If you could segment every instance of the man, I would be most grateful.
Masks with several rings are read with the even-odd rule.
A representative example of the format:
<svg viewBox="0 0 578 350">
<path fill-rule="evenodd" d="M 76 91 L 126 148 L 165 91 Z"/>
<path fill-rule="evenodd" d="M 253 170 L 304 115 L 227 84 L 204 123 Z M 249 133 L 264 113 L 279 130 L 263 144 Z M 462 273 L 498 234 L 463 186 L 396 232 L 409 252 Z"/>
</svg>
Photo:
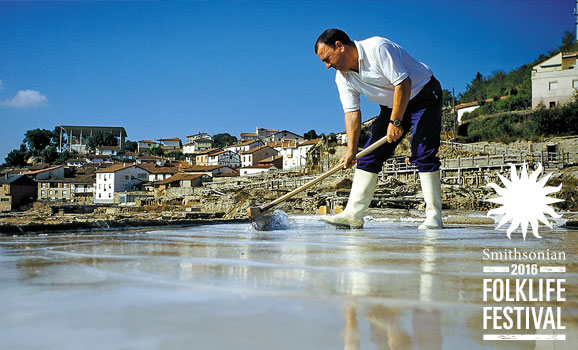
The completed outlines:
<svg viewBox="0 0 578 350">
<path fill-rule="evenodd" d="M 426 205 L 426 218 L 419 229 L 442 228 L 441 209 L 441 200 L 440 163 L 437 153 L 440 142 L 442 98 L 441 86 L 428 66 L 414 59 L 400 46 L 386 38 L 374 37 L 360 41 L 352 41 L 345 32 L 338 29 L 328 29 L 321 34 L 315 44 L 315 52 L 325 65 L 336 70 L 336 82 L 345 115 L 345 125 L 348 142 L 346 152 L 341 159 L 347 168 L 357 165 L 347 206 L 343 212 L 333 216 L 324 216 L 322 220 L 337 225 L 360 228 L 364 225 L 363 216 L 372 199 L 383 162 L 390 157 L 405 134 L 411 129 L 411 163 L 416 164 Z M 359 159 L 355 159 L 361 126 L 360 95 L 364 95 L 371 101 L 379 104 L 381 108 L 380 114 L 370 127 L 371 135 L 365 147 L 387 135 L 389 142 Z"/>
</svg>

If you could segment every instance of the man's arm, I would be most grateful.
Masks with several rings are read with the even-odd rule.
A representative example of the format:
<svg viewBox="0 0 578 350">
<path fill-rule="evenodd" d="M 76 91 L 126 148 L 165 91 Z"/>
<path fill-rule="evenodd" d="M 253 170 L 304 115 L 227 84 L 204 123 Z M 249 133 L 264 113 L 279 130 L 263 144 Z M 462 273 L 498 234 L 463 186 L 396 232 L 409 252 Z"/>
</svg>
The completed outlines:
<svg viewBox="0 0 578 350">
<path fill-rule="evenodd" d="M 345 112 L 345 123 L 347 139 L 347 149 L 346 153 L 342 156 L 341 161 L 345 163 L 345 168 L 350 168 L 354 165 L 356 160 L 354 159 L 357 152 L 358 144 L 361 128 L 361 110 L 350 112 Z"/>
<path fill-rule="evenodd" d="M 408 77 L 399 84 L 394 89 L 393 104 L 392 111 L 390 119 L 402 121 L 409 101 L 410 100 L 412 83 L 410 78 Z M 390 123 L 388 127 L 387 134 L 389 138 L 388 142 L 394 142 L 398 140 L 403 134 L 403 127 L 396 127 Z"/>
</svg>

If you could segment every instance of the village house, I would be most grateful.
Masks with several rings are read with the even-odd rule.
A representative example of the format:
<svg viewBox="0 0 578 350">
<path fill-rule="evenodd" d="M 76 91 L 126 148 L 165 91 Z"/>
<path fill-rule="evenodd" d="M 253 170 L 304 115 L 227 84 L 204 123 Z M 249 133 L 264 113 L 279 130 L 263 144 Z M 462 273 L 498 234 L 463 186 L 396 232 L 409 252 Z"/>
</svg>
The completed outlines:
<svg viewBox="0 0 578 350">
<path fill-rule="evenodd" d="M 240 141 L 257 140 L 259 140 L 259 137 L 257 133 L 240 133 Z"/>
<path fill-rule="evenodd" d="M 21 206 L 27 205 L 31 203 L 35 200 L 37 195 L 36 186 L 36 182 L 27 176 L 20 174 L 4 174 L 0 179 L 0 212 L 8 212 L 14 210 L 19 210 Z"/>
<path fill-rule="evenodd" d="M 206 166 L 194 165 L 196 166 L 191 166 L 183 169 L 184 173 L 197 174 L 206 174 L 212 177 L 214 177 L 218 175 L 231 173 L 235 171 L 231 167 L 222 165 Z"/>
<path fill-rule="evenodd" d="M 94 198 L 94 193 L 95 181 L 96 175 L 85 175 L 83 176 L 79 176 L 69 179 L 71 193 L 72 197 L 70 201 L 78 203 L 92 203 Z"/>
<path fill-rule="evenodd" d="M 183 146 L 183 153 L 186 154 L 196 154 L 212 148 L 213 143 L 211 139 L 197 139 L 190 142 L 189 142 Z"/>
<path fill-rule="evenodd" d="M 98 204 L 105 203 L 114 203 L 115 197 L 115 192 L 122 192 L 132 190 L 144 182 L 148 181 L 150 173 L 146 168 L 130 163 L 119 163 L 104 169 L 100 169 L 96 171 L 96 183 L 95 188 L 94 203 Z"/>
<path fill-rule="evenodd" d="M 212 177 L 206 174 L 178 173 L 166 179 L 150 183 L 146 185 L 147 190 L 155 193 L 155 197 L 162 196 L 166 194 L 166 190 L 172 188 L 189 188 L 200 187 L 205 182 L 212 182 Z"/>
<path fill-rule="evenodd" d="M 321 140 L 318 138 L 306 141 L 298 145 L 297 149 L 298 151 L 296 156 L 297 160 L 297 167 L 300 169 L 305 167 L 307 162 L 308 156 L 309 151 Z"/>
<path fill-rule="evenodd" d="M 136 163 L 137 165 L 146 164 L 154 164 L 157 166 L 161 167 L 165 166 L 166 162 L 166 160 L 161 157 L 157 156 L 149 155 L 151 156 L 140 156 L 136 159 Z"/>
<path fill-rule="evenodd" d="M 573 52 L 561 52 L 533 67 L 531 75 L 532 87 L 532 108 L 536 108 L 540 104 L 550 108 L 571 101 L 578 88 L 578 51 Z"/>
<path fill-rule="evenodd" d="M 112 155 L 101 155 L 91 154 L 87 154 L 86 153 L 85 158 L 88 163 L 95 163 L 108 162 L 112 162 L 113 160 Z"/>
<path fill-rule="evenodd" d="M 229 167 L 235 169 L 241 166 L 240 155 L 234 152 L 227 150 L 224 150 L 208 155 L 207 165 L 211 166 L 212 165 L 224 165 Z"/>
<path fill-rule="evenodd" d="M 275 142 L 287 140 L 296 140 L 296 142 L 300 142 L 304 140 L 303 136 L 290 132 L 286 130 L 284 130 L 275 133 L 267 137 L 266 140 L 268 142 Z"/>
<path fill-rule="evenodd" d="M 123 152 L 121 151 L 114 157 L 116 160 L 124 162 L 135 162 L 136 158 L 138 157 L 138 153 L 134 152 Z"/>
<path fill-rule="evenodd" d="M 202 166 L 207 166 L 208 164 L 210 154 L 211 155 L 222 151 L 222 149 L 214 148 L 208 150 L 200 152 L 195 155 L 195 165 Z"/>
<path fill-rule="evenodd" d="M 142 154 L 146 153 L 147 150 L 153 147 L 159 146 L 160 145 L 156 142 L 151 140 L 142 140 L 137 142 L 137 153 Z"/>
<path fill-rule="evenodd" d="M 273 165 L 253 165 L 249 166 L 245 166 L 240 168 L 240 176 L 248 176 L 260 174 L 271 171 L 274 171 L 279 170 Z"/>
<path fill-rule="evenodd" d="M 476 101 L 473 102 L 463 103 L 455 106 L 455 108 L 457 115 L 457 120 L 458 124 L 462 122 L 464 114 L 466 113 L 470 113 L 479 108 L 481 104 Z"/>
<path fill-rule="evenodd" d="M 143 164 L 139 166 L 145 169 L 149 172 L 148 181 L 153 182 L 163 180 L 168 178 L 172 176 L 177 173 L 177 167 L 158 167 L 153 164 Z"/>
<path fill-rule="evenodd" d="M 66 165 L 69 167 L 81 167 L 87 163 L 87 162 L 86 158 L 71 158 L 66 160 Z"/>
<path fill-rule="evenodd" d="M 37 199 L 43 201 L 41 200 L 58 201 L 68 201 L 72 198 L 70 184 L 69 179 L 46 179 L 42 180 L 38 180 L 37 184 L 38 188 Z"/>
<path fill-rule="evenodd" d="M 275 166 L 275 168 L 280 170 L 283 169 L 283 156 L 279 155 L 278 156 L 274 156 L 272 157 L 266 158 L 260 161 L 258 165 L 271 165 Z"/>
<path fill-rule="evenodd" d="M 256 129 L 255 133 L 240 133 L 240 138 L 241 142 L 251 140 L 260 140 L 264 141 L 265 140 L 270 136 L 280 131 L 272 129 L 260 128 L 256 127 Z"/>
<path fill-rule="evenodd" d="M 248 140 L 236 144 L 225 147 L 224 150 L 231 151 L 238 154 L 260 146 L 263 146 L 265 144 L 260 140 Z"/>
<path fill-rule="evenodd" d="M 258 165 L 260 161 L 266 158 L 271 157 L 278 155 L 278 152 L 270 146 L 260 146 L 241 153 L 241 163 L 243 168 L 254 165 Z"/>
<path fill-rule="evenodd" d="M 297 169 L 297 164 L 296 160 L 297 158 L 295 155 L 297 151 L 297 140 L 284 140 L 286 141 L 272 142 L 268 143 L 269 146 L 274 148 L 278 153 L 278 155 L 282 157 L 283 161 L 282 165 L 279 167 L 285 170 Z"/>
<path fill-rule="evenodd" d="M 65 169 L 63 165 L 58 165 L 38 170 L 24 172 L 24 174 L 36 180 L 42 180 L 52 178 L 57 179 L 61 179 L 65 177 Z"/>
<path fill-rule="evenodd" d="M 114 156 L 118 154 L 120 150 L 118 147 L 119 146 L 100 146 L 96 148 L 95 153 L 97 155 L 103 155 Z"/>
<path fill-rule="evenodd" d="M 279 132 L 279 130 L 272 129 L 260 128 L 256 127 L 256 132 L 258 139 L 264 140 L 268 138 L 270 136 L 275 134 Z"/>
<path fill-rule="evenodd" d="M 95 177 L 94 175 L 84 175 L 82 176 L 59 179 L 53 179 L 39 180 L 37 185 L 38 187 L 38 191 L 37 196 L 38 200 L 49 201 L 79 202 L 84 203 L 89 203 L 93 202 Z"/>
<path fill-rule="evenodd" d="M 191 143 L 197 140 L 202 140 L 200 139 L 208 140 L 212 142 L 213 141 L 213 137 L 207 133 L 200 133 L 199 131 L 199 133 L 192 135 L 190 135 L 186 137 L 187 141 L 187 143 Z"/>
<path fill-rule="evenodd" d="M 168 138 L 166 139 L 160 139 L 156 140 L 161 143 L 161 147 L 165 150 L 171 151 L 172 150 L 178 150 L 182 151 L 182 144 L 180 139 L 178 138 Z"/>
</svg>

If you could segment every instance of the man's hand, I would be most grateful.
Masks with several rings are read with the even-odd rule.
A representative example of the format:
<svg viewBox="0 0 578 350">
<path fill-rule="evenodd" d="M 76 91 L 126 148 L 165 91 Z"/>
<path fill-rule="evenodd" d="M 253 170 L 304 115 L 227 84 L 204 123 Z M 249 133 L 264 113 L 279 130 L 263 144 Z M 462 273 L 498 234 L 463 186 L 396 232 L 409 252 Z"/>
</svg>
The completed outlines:
<svg viewBox="0 0 578 350">
<path fill-rule="evenodd" d="M 400 85 L 395 86 L 394 91 L 392 112 L 390 118 L 393 120 L 397 120 L 402 121 L 408 104 L 410 99 L 412 82 L 410 78 L 408 77 L 399 84 Z M 387 131 L 388 138 L 388 142 L 395 142 L 399 140 L 403 134 L 403 127 L 397 127 L 390 123 L 389 123 Z"/>
<path fill-rule="evenodd" d="M 352 167 L 356 164 L 357 160 L 355 158 L 355 154 L 349 150 L 341 157 L 340 162 L 344 162 L 344 168 L 347 169 Z"/>
<path fill-rule="evenodd" d="M 389 122 L 388 130 L 387 128 L 388 143 L 392 143 L 395 142 L 401 138 L 403 134 L 403 127 L 401 126 L 397 127 L 390 123 Z"/>
</svg>

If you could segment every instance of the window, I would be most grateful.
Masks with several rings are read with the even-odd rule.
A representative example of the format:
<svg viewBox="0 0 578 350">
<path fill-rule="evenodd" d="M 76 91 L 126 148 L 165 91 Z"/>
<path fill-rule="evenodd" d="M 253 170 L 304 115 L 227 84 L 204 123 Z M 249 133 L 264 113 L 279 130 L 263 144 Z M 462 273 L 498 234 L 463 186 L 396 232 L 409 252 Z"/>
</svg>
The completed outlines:
<svg viewBox="0 0 578 350">
<path fill-rule="evenodd" d="M 129 179 L 129 175 L 125 175 L 125 180 L 128 180 Z"/>
<path fill-rule="evenodd" d="M 110 192 L 108 197 L 111 198 L 112 196 L 112 194 Z"/>
<path fill-rule="evenodd" d="M 1 198 L 0 202 L 1 201 L 2 202 L 9 202 L 9 198 Z"/>
<path fill-rule="evenodd" d="M 558 82 L 556 81 L 552 82 L 549 82 L 549 90 L 556 90 L 557 88 Z"/>
<path fill-rule="evenodd" d="M 62 193 L 63 196 L 66 196 L 67 195 L 67 191 L 65 190 L 63 190 Z"/>
<path fill-rule="evenodd" d="M 551 101 L 549 104 L 549 107 L 552 108 L 556 107 L 556 103 L 555 101 Z"/>
<path fill-rule="evenodd" d="M 572 88 L 578 89 L 578 80 L 573 80 L 572 83 Z"/>
<path fill-rule="evenodd" d="M 53 191 L 51 189 L 49 192 L 50 195 L 53 195 Z"/>
<path fill-rule="evenodd" d="M 110 183 L 108 188 L 110 189 L 111 188 L 111 184 Z"/>
<path fill-rule="evenodd" d="M 46 192 L 47 191 L 43 190 L 42 189 L 41 194 L 42 197 L 46 196 Z"/>
</svg>

